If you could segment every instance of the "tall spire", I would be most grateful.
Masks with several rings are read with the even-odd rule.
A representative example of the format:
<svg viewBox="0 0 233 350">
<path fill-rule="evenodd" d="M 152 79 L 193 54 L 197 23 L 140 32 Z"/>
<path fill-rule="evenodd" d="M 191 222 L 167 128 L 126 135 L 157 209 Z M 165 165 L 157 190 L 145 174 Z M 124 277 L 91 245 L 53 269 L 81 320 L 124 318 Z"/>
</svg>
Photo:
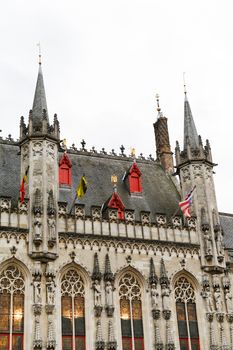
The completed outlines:
<svg viewBox="0 0 233 350">
<path fill-rule="evenodd" d="M 37 80 L 32 110 L 32 114 L 33 122 L 36 124 L 41 123 L 43 118 L 46 118 L 48 122 L 48 117 L 47 106 L 45 90 L 44 85 L 43 77 L 41 65 L 41 54 L 39 54 L 39 67 Z"/>
<path fill-rule="evenodd" d="M 199 147 L 199 140 L 195 124 L 193 118 L 189 102 L 187 96 L 186 86 L 184 82 L 184 92 L 185 96 L 184 105 L 184 150 L 188 150 L 187 149 L 188 142 L 192 149 L 198 149 Z"/>
</svg>

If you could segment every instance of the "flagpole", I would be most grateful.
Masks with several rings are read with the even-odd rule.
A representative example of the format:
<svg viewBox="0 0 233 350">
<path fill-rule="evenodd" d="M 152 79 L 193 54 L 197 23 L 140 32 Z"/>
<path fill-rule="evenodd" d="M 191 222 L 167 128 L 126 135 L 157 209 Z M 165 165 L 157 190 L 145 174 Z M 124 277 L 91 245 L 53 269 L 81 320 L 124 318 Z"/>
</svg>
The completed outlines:
<svg viewBox="0 0 233 350">
<path fill-rule="evenodd" d="M 71 208 L 70 209 L 69 214 L 70 216 L 74 205 L 77 198 L 77 192 L 74 199 L 75 200 L 73 200 Z"/>
</svg>

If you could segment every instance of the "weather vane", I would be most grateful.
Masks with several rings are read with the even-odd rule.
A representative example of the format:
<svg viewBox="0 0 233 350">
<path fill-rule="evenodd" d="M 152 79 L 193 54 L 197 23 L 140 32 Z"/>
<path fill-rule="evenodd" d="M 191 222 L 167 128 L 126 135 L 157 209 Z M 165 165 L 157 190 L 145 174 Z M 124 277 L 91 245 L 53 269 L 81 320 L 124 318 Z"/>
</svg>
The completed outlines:
<svg viewBox="0 0 233 350">
<path fill-rule="evenodd" d="M 39 64 L 41 64 L 41 47 L 40 43 L 41 42 L 37 43 L 39 55 Z"/>
<path fill-rule="evenodd" d="M 159 95 L 157 92 L 156 96 L 157 106 L 157 111 L 160 112 L 161 110 L 159 103 Z"/>
<path fill-rule="evenodd" d="M 186 87 L 185 76 L 185 72 L 183 72 L 183 79 L 184 91 L 185 95 L 187 92 Z"/>
</svg>

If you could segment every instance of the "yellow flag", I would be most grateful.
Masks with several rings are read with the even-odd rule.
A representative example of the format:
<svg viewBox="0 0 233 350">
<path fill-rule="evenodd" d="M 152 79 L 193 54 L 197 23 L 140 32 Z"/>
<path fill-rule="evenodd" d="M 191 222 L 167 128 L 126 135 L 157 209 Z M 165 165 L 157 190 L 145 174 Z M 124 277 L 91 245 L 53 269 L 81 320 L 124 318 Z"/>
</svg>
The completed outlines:
<svg viewBox="0 0 233 350">
<path fill-rule="evenodd" d="M 78 197 L 81 198 L 84 196 L 87 190 L 87 182 L 84 176 L 85 175 L 83 175 L 80 180 L 80 182 L 77 188 L 76 192 Z"/>
</svg>

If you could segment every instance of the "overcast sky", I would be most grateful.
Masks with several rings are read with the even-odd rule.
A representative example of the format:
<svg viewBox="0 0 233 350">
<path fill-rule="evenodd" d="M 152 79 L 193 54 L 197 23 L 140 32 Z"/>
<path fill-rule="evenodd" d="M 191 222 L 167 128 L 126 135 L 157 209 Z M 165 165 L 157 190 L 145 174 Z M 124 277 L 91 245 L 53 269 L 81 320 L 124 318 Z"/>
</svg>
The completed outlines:
<svg viewBox="0 0 233 350">
<path fill-rule="evenodd" d="M 215 181 L 219 210 L 233 213 L 232 199 L 233 143 L 233 110 L 232 106 L 233 86 L 233 4 L 232 0 L 217 1 L 213 0 L 116 0 L 60 0 L 19 0 L 2 2 L 0 17 L 0 105 L 2 137 L 10 134 L 17 139 L 19 135 L 19 119 L 22 114 L 27 119 L 29 110 L 32 106 L 38 68 L 38 49 L 36 45 L 40 40 L 42 53 L 42 63 L 50 121 L 56 112 L 61 125 L 61 136 L 66 138 L 70 146 L 73 142 L 80 148 L 80 141 L 84 138 L 89 149 L 94 145 L 98 151 L 103 147 L 109 152 L 113 147 L 118 154 L 121 143 L 125 146 L 127 154 L 131 146 L 135 147 L 138 155 L 142 152 L 146 157 L 151 153 L 155 156 L 155 147 L 153 123 L 157 119 L 155 94 L 159 92 L 161 106 L 164 114 L 168 119 L 171 145 L 173 150 L 177 139 L 183 146 L 183 72 L 186 72 L 188 96 L 198 132 L 204 140 L 208 138 L 212 146 L 213 160 L 217 163 Z"/>
</svg>

